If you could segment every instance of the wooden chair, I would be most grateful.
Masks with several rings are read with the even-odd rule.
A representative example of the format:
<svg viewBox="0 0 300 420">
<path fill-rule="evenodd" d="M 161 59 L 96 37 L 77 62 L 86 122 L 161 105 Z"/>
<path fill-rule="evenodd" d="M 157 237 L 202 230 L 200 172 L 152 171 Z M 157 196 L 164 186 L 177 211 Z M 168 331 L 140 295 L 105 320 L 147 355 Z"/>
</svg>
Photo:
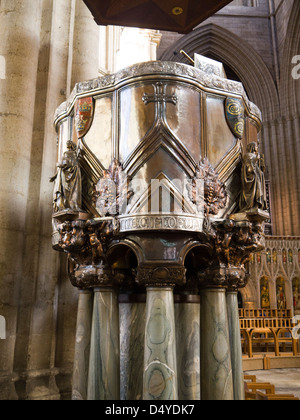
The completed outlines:
<svg viewBox="0 0 300 420">
<path fill-rule="evenodd" d="M 248 388 L 250 392 L 263 391 L 265 391 L 265 393 L 271 395 L 271 394 L 275 394 L 275 386 L 269 383 L 248 383 Z"/>
<path fill-rule="evenodd" d="M 297 401 L 299 401 L 299 398 L 295 397 L 294 395 L 288 394 L 267 394 L 260 391 L 256 391 L 256 400 L 260 400 L 273 401 L 287 400 L 292 401 L 292 400 Z"/>
<path fill-rule="evenodd" d="M 265 391 L 265 393 L 270 395 L 275 394 L 275 386 L 269 383 L 265 383 L 247 382 L 245 380 L 244 384 L 245 390 L 245 399 L 248 400 L 255 400 L 257 399 L 257 395 L 256 395 L 258 390 L 263 391 Z"/>
</svg>

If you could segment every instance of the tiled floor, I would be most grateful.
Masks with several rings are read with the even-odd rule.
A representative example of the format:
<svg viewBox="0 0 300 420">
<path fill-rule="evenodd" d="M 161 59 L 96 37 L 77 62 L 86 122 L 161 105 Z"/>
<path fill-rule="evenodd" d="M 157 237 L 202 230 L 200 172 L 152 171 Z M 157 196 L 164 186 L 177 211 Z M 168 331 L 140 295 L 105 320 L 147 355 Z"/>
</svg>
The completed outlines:
<svg viewBox="0 0 300 420">
<path fill-rule="evenodd" d="M 243 372 L 246 374 L 255 375 L 258 382 L 268 382 L 275 385 L 276 393 L 287 394 L 292 394 L 296 397 L 300 398 L 300 369 L 274 369 L 270 370 L 267 370 Z"/>
</svg>

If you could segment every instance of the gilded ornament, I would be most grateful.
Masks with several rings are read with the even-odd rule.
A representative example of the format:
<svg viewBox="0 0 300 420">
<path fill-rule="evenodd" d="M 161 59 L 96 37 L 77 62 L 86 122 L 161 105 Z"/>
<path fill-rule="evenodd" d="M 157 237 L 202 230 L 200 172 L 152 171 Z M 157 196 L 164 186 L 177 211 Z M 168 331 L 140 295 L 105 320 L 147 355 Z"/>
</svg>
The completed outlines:
<svg viewBox="0 0 300 420">
<path fill-rule="evenodd" d="M 225 109 L 226 119 L 229 126 L 234 135 L 240 139 L 242 139 L 243 138 L 245 122 L 244 119 L 244 112 L 245 112 L 242 100 L 234 98 L 227 98 L 225 102 Z"/>
<path fill-rule="evenodd" d="M 88 97 L 86 98 L 82 98 L 77 100 L 75 107 L 75 125 L 77 136 L 79 139 L 85 136 L 91 126 L 93 119 L 94 108 L 93 99 L 92 97 Z"/>
</svg>

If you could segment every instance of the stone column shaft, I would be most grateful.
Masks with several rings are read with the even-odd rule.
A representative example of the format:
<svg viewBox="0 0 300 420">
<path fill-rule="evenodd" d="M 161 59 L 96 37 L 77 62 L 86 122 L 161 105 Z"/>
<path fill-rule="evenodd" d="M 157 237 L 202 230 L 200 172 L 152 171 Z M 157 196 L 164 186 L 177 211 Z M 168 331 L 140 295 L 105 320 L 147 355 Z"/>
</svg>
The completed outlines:
<svg viewBox="0 0 300 420">
<path fill-rule="evenodd" d="M 0 175 L 1 181 L 0 194 L 1 198 L 0 203 L 1 224 L 0 231 L 0 276 L 1 280 L 0 301 L 0 314 L 6 318 L 7 322 L 6 340 L 0 341 L 0 399 L 15 399 L 14 384 L 11 380 L 12 372 L 22 372 L 26 369 L 28 341 L 28 332 L 31 314 L 27 309 L 31 304 L 32 297 L 27 294 L 23 300 L 23 313 L 18 314 L 21 305 L 19 298 L 22 293 L 22 288 L 26 289 L 32 278 L 22 274 L 25 243 L 26 215 L 28 207 L 28 195 L 31 166 L 32 138 L 35 107 L 37 74 L 39 53 L 41 24 L 42 2 L 37 0 L 34 8 L 31 0 L 1 1 L 0 12 L 0 33 L 1 37 L 0 54 L 5 70 L 0 80 L 0 119 L 1 129 L 0 152 Z M 22 352 L 16 353 L 16 340 L 23 341 Z M 19 321 L 27 320 L 25 328 L 19 328 Z M 35 260 L 31 258 L 30 265 Z"/>
<path fill-rule="evenodd" d="M 178 386 L 179 400 L 200 400 L 200 303 L 175 303 L 176 329 L 177 355 L 178 377 Z"/>
<path fill-rule="evenodd" d="M 119 317 L 118 298 L 116 292 L 112 289 L 94 289 L 94 303 L 92 324 L 88 384 L 88 400 L 120 400 L 120 361 L 119 338 Z"/>
<path fill-rule="evenodd" d="M 210 289 L 203 289 L 201 292 L 201 382 L 201 400 L 233 400 L 233 385 L 231 359 L 227 313 L 225 289 L 221 288 L 214 288 Z"/>
<path fill-rule="evenodd" d="M 75 349 L 73 373 L 72 396 L 72 400 L 87 400 L 87 395 L 88 374 L 89 366 L 90 346 L 91 336 L 92 318 L 93 308 L 93 292 L 81 290 L 79 293 L 79 297 L 77 319 L 76 336 Z"/>
<path fill-rule="evenodd" d="M 146 321 L 144 359 L 144 379 L 143 400 L 178 400 L 177 377 L 176 344 L 175 331 L 174 300 L 172 288 L 161 288 L 149 287 L 147 291 L 146 316 Z"/>
<path fill-rule="evenodd" d="M 227 308 L 229 327 L 230 346 L 231 350 L 231 356 L 233 376 L 234 398 L 236 400 L 245 400 L 245 395 L 243 374 L 242 355 L 241 336 L 240 327 L 238 307 L 238 291 L 228 291 L 226 296 L 227 302 Z"/>
<path fill-rule="evenodd" d="M 143 376 L 144 354 L 145 332 L 145 321 L 146 307 L 145 303 L 129 303 L 120 303 L 120 346 L 121 352 L 120 357 L 121 369 L 121 400 L 141 400 L 143 393 Z"/>
</svg>

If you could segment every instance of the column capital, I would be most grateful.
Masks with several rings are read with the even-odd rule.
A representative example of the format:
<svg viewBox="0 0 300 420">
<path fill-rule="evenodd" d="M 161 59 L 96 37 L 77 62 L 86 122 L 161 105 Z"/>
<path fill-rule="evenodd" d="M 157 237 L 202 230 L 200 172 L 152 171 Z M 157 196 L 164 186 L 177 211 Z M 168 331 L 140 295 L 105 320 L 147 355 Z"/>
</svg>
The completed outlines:
<svg viewBox="0 0 300 420">
<path fill-rule="evenodd" d="M 249 278 L 249 274 L 246 271 L 244 267 L 228 267 L 219 265 L 221 266 L 210 267 L 203 271 L 198 271 L 196 276 L 198 283 L 201 288 L 224 288 L 230 291 L 235 291 L 246 286 Z"/>
</svg>

